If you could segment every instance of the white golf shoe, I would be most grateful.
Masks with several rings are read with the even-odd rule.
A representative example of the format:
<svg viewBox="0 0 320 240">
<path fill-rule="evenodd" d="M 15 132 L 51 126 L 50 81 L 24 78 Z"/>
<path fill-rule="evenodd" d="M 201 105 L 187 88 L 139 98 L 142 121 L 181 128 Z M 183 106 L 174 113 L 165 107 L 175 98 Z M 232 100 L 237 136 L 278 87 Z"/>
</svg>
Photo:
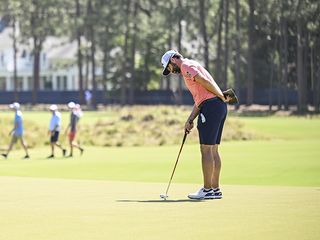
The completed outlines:
<svg viewBox="0 0 320 240">
<path fill-rule="evenodd" d="M 199 199 L 197 200 L 206 199 L 221 199 L 222 197 L 222 193 L 219 188 L 214 190 L 213 189 L 209 189 L 201 188 L 200 190 L 194 193 L 190 193 L 188 196 L 188 198 L 193 199 Z"/>
</svg>

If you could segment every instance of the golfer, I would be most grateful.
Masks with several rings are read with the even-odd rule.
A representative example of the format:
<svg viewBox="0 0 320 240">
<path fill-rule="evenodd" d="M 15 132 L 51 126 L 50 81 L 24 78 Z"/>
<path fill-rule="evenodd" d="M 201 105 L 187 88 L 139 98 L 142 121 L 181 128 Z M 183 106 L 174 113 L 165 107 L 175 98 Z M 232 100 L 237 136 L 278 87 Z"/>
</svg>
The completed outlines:
<svg viewBox="0 0 320 240">
<path fill-rule="evenodd" d="M 227 113 L 227 107 L 226 103 L 231 99 L 229 97 L 225 98 L 221 90 L 208 71 L 197 62 L 183 57 L 180 53 L 174 50 L 168 50 L 162 57 L 161 62 L 163 66 L 163 75 L 167 75 L 171 73 L 180 74 L 183 76 L 185 83 L 192 95 L 195 103 L 192 111 L 185 124 L 185 130 L 188 134 L 194 126 L 193 120 L 198 116 L 197 126 L 199 134 L 202 163 L 203 181 L 204 183 L 202 188 L 196 192 L 188 195 L 189 199 L 218 199 L 222 198 L 222 193 L 219 185 L 219 181 L 221 166 L 221 161 L 218 149 L 221 139 L 222 132 Z"/>
<path fill-rule="evenodd" d="M 10 110 L 11 108 L 14 112 L 15 111 L 14 123 L 14 127 L 10 132 L 9 134 L 12 135 L 11 141 L 8 148 L 6 153 L 2 154 L 1 155 L 6 158 L 7 158 L 14 144 L 15 144 L 19 139 L 24 149 L 26 154 L 24 157 L 24 159 L 28 159 L 29 157 L 27 146 L 26 142 L 24 141 L 23 134 L 24 130 L 23 125 L 23 120 L 22 113 L 20 110 L 20 104 L 17 102 L 15 102 L 9 105 Z"/>
<path fill-rule="evenodd" d="M 80 150 L 80 154 L 82 155 L 84 150 L 75 140 L 76 134 L 78 129 L 77 128 L 78 123 L 81 116 L 82 116 L 82 112 L 79 104 L 75 104 L 74 102 L 69 102 L 68 105 L 67 105 L 70 110 L 70 122 L 65 131 L 65 134 L 67 134 L 69 129 L 70 129 L 70 131 L 68 135 L 69 140 L 70 150 L 69 157 L 73 157 L 73 149 L 74 147 L 79 149 Z"/>
<path fill-rule="evenodd" d="M 50 158 L 54 158 L 54 150 L 55 146 L 56 146 L 62 150 L 62 153 L 64 157 L 66 154 L 66 149 L 64 149 L 58 141 L 61 127 L 61 115 L 58 109 L 57 105 L 51 105 L 49 108 L 52 114 L 52 115 L 49 126 L 50 141 L 51 149 L 51 155 L 47 157 Z"/>
</svg>

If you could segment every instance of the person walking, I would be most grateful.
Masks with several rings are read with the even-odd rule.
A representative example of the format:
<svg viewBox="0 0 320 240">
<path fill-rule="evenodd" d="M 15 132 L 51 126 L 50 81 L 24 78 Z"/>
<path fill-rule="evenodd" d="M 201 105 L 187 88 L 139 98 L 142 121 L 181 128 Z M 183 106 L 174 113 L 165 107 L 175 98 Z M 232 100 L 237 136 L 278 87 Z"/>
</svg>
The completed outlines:
<svg viewBox="0 0 320 240">
<path fill-rule="evenodd" d="M 67 127 L 65 131 L 65 134 L 67 134 L 69 129 L 70 129 L 70 131 L 68 135 L 69 141 L 70 150 L 69 157 L 73 157 L 73 149 L 74 147 L 79 149 L 80 150 L 80 154 L 82 155 L 84 150 L 81 146 L 80 148 L 80 144 L 75 141 L 76 134 L 78 129 L 77 127 L 79 120 L 82 115 L 82 112 L 79 104 L 75 104 L 74 102 L 69 102 L 68 105 L 67 105 L 70 110 L 70 122 Z"/>
<path fill-rule="evenodd" d="M 61 127 L 61 115 L 58 109 L 57 105 L 51 105 L 49 108 L 52 114 L 51 121 L 50 119 L 49 129 L 48 133 L 50 134 L 51 155 L 46 158 L 54 158 L 54 152 L 55 146 L 56 146 L 62 150 L 62 153 L 64 157 L 66 155 L 66 151 L 58 141 Z"/>
<path fill-rule="evenodd" d="M 85 98 L 86 104 L 88 109 L 91 109 L 92 105 L 92 94 L 88 88 L 86 91 L 85 89 Z"/>
<path fill-rule="evenodd" d="M 14 128 L 10 131 L 9 135 L 11 135 L 11 141 L 7 150 L 6 153 L 0 154 L 4 157 L 7 158 L 9 154 L 12 149 L 13 146 L 19 139 L 24 149 L 26 154 L 24 157 L 24 159 L 28 159 L 30 157 L 28 151 L 27 145 L 23 137 L 24 130 L 23 123 L 23 118 L 22 113 L 20 110 L 20 104 L 17 102 L 15 102 L 9 105 L 10 110 L 11 108 L 14 112 L 15 110 L 14 124 Z"/>
<path fill-rule="evenodd" d="M 201 153 L 203 180 L 203 186 L 197 192 L 188 194 L 189 199 L 222 199 L 222 192 L 220 188 L 220 183 L 221 159 L 218 151 L 218 147 L 221 141 L 221 137 L 224 124 L 227 114 L 227 107 L 226 103 L 232 99 L 228 95 L 226 99 L 223 93 L 208 71 L 196 61 L 185 58 L 178 52 L 174 50 L 169 50 L 162 56 L 161 61 L 163 68 L 163 75 L 167 75 L 171 73 L 176 74 L 181 74 L 187 87 L 193 96 L 194 102 L 193 108 L 185 124 L 184 129 L 188 134 L 194 126 L 194 119 L 198 116 L 197 124 Z"/>
</svg>

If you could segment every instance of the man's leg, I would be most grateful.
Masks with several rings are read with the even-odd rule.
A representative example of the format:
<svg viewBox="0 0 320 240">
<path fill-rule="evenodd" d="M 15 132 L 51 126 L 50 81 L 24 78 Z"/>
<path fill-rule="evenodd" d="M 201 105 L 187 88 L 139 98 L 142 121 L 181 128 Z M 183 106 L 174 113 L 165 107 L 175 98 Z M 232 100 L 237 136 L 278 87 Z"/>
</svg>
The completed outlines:
<svg viewBox="0 0 320 240">
<path fill-rule="evenodd" d="M 202 168 L 204 184 L 204 188 L 207 189 L 211 189 L 212 185 L 212 181 L 214 169 L 214 165 L 213 148 L 216 145 L 207 145 L 201 144 L 200 147 L 201 151 L 202 163 Z"/>
<path fill-rule="evenodd" d="M 80 150 L 81 156 L 84 150 L 80 145 L 80 144 L 77 143 L 73 141 L 72 143 L 72 147 L 78 148 Z"/>
<path fill-rule="evenodd" d="M 70 152 L 69 156 L 72 156 L 73 154 L 73 148 L 78 148 L 80 150 L 80 154 L 82 155 L 84 150 L 75 140 L 76 134 L 76 132 L 70 132 L 69 136 Z"/>
<path fill-rule="evenodd" d="M 213 144 L 212 153 L 214 163 L 214 167 L 213 172 L 211 183 L 211 187 L 215 189 L 215 188 L 219 188 L 219 182 L 221 167 L 221 159 L 218 150 L 218 144 L 214 145 Z"/>
<path fill-rule="evenodd" d="M 191 193 L 187 196 L 191 199 L 213 199 L 215 198 L 214 193 L 211 187 L 212 178 L 214 169 L 213 157 L 212 153 L 212 149 L 214 145 L 206 145 L 202 144 L 200 145 L 202 160 L 202 168 L 204 185 L 203 186 L 200 190 L 194 193 Z"/>
<path fill-rule="evenodd" d="M 11 141 L 9 145 L 6 153 L 4 154 L 0 154 L 4 157 L 7 158 L 8 155 L 12 149 L 13 146 L 17 140 L 18 139 L 14 136 L 12 136 Z"/>
<path fill-rule="evenodd" d="M 51 142 L 50 146 L 51 144 L 51 155 L 54 156 L 54 150 L 55 142 Z"/>
<path fill-rule="evenodd" d="M 51 155 L 46 158 L 54 158 L 54 148 L 55 142 L 54 142 L 50 140 L 51 151 Z"/>
<path fill-rule="evenodd" d="M 59 142 L 55 142 L 55 146 L 56 146 L 62 150 L 62 151 L 65 150 Z"/>
<path fill-rule="evenodd" d="M 73 156 L 73 139 L 69 139 L 70 151 L 70 152 L 69 156 Z"/>
<path fill-rule="evenodd" d="M 55 142 L 55 146 L 59 147 L 62 151 L 64 157 L 66 154 L 66 149 L 63 148 L 59 142 Z"/>
<path fill-rule="evenodd" d="M 20 139 L 22 145 L 24 149 L 26 154 L 25 158 L 29 158 L 29 156 L 26 142 L 24 140 L 22 136 Z"/>
<path fill-rule="evenodd" d="M 56 146 L 62 150 L 63 150 L 63 149 L 60 143 L 59 142 L 55 142 L 55 146 Z"/>
</svg>

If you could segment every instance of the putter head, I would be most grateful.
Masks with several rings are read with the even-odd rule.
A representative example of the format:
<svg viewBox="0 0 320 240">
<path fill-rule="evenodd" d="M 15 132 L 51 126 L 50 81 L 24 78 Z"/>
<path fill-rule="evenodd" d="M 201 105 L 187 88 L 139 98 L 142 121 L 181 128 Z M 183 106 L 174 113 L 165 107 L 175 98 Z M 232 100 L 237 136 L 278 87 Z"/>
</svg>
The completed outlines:
<svg viewBox="0 0 320 240">
<path fill-rule="evenodd" d="M 164 199 L 165 201 L 168 197 L 168 195 L 162 194 L 160 194 L 160 198 Z"/>
</svg>

